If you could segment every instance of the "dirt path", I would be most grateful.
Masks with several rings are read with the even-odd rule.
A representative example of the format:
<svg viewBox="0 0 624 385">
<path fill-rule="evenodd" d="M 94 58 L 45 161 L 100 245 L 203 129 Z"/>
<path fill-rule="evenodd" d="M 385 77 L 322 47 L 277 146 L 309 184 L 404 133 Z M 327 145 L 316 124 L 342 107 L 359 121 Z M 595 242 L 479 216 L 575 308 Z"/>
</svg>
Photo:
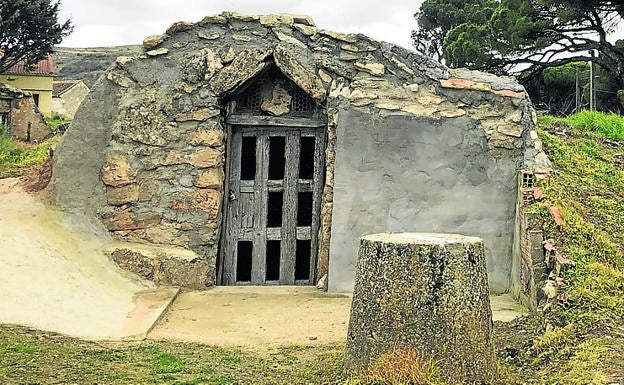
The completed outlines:
<svg viewBox="0 0 624 385">
<path fill-rule="evenodd" d="M 119 270 L 101 251 L 106 240 L 78 233 L 69 229 L 63 220 L 62 214 L 47 207 L 34 197 L 22 190 L 17 179 L 0 179 L 0 295 L 0 322 L 19 324 L 91 339 L 123 338 L 144 335 L 168 302 L 174 294 L 171 290 L 154 290 L 153 286 L 121 275 Z"/>
</svg>

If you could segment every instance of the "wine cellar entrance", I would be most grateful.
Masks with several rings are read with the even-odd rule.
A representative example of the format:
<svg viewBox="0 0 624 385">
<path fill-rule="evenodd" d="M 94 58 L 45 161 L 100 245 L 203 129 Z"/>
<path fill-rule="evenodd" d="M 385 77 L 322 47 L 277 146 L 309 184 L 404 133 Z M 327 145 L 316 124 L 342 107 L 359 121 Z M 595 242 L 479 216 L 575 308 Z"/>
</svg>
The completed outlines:
<svg viewBox="0 0 624 385">
<path fill-rule="evenodd" d="M 317 258 L 320 205 L 324 174 L 325 124 L 316 114 L 318 107 L 312 99 L 275 69 L 262 75 L 236 101 L 233 114 L 227 117 L 230 132 L 225 249 L 223 263 L 223 285 L 314 285 Z"/>
</svg>

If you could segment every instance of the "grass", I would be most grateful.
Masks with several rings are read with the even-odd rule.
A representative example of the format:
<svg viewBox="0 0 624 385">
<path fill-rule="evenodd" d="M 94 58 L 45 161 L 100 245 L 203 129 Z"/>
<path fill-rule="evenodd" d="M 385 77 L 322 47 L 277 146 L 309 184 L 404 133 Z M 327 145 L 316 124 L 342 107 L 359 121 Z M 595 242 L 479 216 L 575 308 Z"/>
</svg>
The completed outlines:
<svg viewBox="0 0 624 385">
<path fill-rule="evenodd" d="M 35 331 L 20 327 L 0 326 L 0 384 L 36 384 L 59 383 L 102 384 L 202 384 L 221 385 L 244 384 L 342 384 L 344 380 L 341 376 L 342 364 L 342 346 L 331 345 L 320 347 L 285 347 L 259 352 L 252 352 L 235 348 L 222 348 L 196 344 L 146 341 L 134 343 L 104 343 L 88 342 L 54 334 Z"/>
<path fill-rule="evenodd" d="M 37 145 L 31 145 L 17 142 L 13 139 L 0 126 L 0 178 L 13 177 L 20 176 L 23 169 L 42 164 L 48 158 L 50 149 L 53 146 L 60 140 L 60 137 L 54 137 L 43 142 Z"/>
<path fill-rule="evenodd" d="M 593 111 L 582 111 L 565 118 L 560 118 L 547 115 L 540 117 L 540 121 L 541 125 L 563 124 L 570 128 L 592 134 L 598 137 L 613 140 L 624 140 L 624 121 L 621 116 L 616 114 Z"/>
<path fill-rule="evenodd" d="M 558 311 L 564 322 L 587 326 L 597 322 L 606 323 L 621 319 L 624 315 L 624 167 L 621 156 L 624 151 L 624 142 L 605 142 L 601 140 L 606 136 L 624 141 L 624 119 L 613 115 L 595 112 L 583 112 L 564 119 L 541 121 L 540 134 L 556 174 L 545 187 L 546 205 L 554 204 L 560 208 L 566 223 L 559 229 L 552 225 L 548 232 L 558 239 L 564 254 L 575 262 L 575 266 L 564 271 L 565 284 L 562 289 L 568 300 Z M 590 122 L 607 122 L 608 127 L 593 127 L 589 123 L 575 126 L 570 125 L 566 135 L 555 134 L 561 128 L 552 122 Z"/>
<path fill-rule="evenodd" d="M 565 118 L 539 117 L 538 132 L 553 166 L 553 176 L 543 184 L 545 200 L 534 204 L 529 210 L 544 215 L 546 237 L 554 239 L 559 253 L 575 262 L 559 272 L 564 284 L 559 288 L 562 295 L 549 312 L 533 318 L 534 325 L 525 325 L 526 329 L 533 329 L 529 344 L 519 345 L 516 358 L 507 359 L 507 367 L 516 371 L 526 384 L 608 384 L 616 381 L 610 376 L 614 373 L 624 380 L 624 335 L 618 331 L 624 329 L 624 118 L 615 115 L 594 112 L 584 112 Z M 557 225 L 551 220 L 548 208 L 553 205 L 560 208 L 565 224 Z"/>
<path fill-rule="evenodd" d="M 435 362 L 430 359 L 425 359 L 421 353 L 413 348 L 402 348 L 400 349 L 394 349 L 383 355 L 379 359 L 372 363 L 366 372 L 358 378 L 350 379 L 347 384 L 350 385 L 439 385 L 443 384 L 440 378 L 439 371 Z"/>
<path fill-rule="evenodd" d="M 52 131 L 56 131 L 56 128 L 62 124 L 71 122 L 71 119 L 63 115 L 57 113 L 53 113 L 51 117 L 46 119 L 47 124 L 54 130 Z"/>
</svg>

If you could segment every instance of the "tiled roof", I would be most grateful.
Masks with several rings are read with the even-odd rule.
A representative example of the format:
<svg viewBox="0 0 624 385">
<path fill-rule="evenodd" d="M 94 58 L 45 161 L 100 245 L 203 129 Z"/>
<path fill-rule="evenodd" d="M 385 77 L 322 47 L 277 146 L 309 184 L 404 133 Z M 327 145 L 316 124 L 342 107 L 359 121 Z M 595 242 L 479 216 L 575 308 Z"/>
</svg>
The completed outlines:
<svg viewBox="0 0 624 385">
<path fill-rule="evenodd" d="M 53 56 L 49 54 L 47 58 L 39 62 L 30 70 L 26 70 L 23 61 L 21 61 L 16 64 L 4 73 L 10 74 L 21 75 L 53 75 L 54 68 L 53 65 Z"/>
<path fill-rule="evenodd" d="M 82 81 L 80 80 L 71 80 L 67 79 L 69 80 L 62 80 L 54 81 L 53 84 L 53 97 L 57 97 L 59 96 L 80 82 Z"/>
</svg>

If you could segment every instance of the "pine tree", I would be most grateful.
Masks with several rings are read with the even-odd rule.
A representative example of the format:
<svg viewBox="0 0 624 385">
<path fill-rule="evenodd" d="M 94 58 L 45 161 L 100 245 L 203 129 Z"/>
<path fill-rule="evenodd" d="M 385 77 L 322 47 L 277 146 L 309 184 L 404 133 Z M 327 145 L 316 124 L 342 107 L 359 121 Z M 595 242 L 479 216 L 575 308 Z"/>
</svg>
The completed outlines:
<svg viewBox="0 0 624 385">
<path fill-rule="evenodd" d="M 44 59 L 53 51 L 54 46 L 58 44 L 71 33 L 73 27 L 70 20 L 61 23 L 58 19 L 59 7 L 59 0 L 0 0 L 0 73 L 4 72 L 19 62 L 25 62 L 26 66 L 31 66 Z"/>
</svg>

